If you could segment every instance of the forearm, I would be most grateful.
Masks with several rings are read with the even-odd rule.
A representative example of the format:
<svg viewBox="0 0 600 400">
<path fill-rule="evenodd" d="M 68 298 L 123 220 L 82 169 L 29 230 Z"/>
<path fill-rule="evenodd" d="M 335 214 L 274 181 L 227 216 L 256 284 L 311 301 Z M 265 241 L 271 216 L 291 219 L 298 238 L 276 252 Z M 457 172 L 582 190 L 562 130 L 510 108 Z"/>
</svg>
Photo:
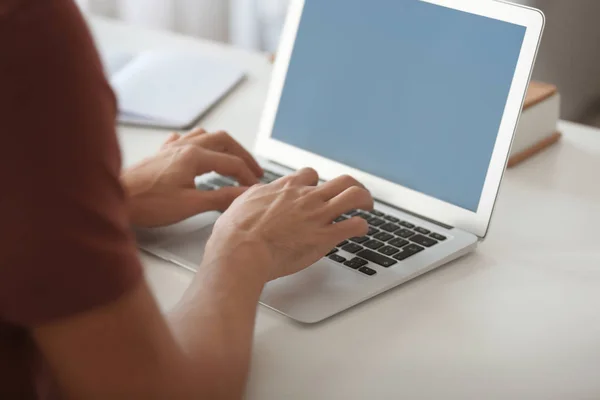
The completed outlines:
<svg viewBox="0 0 600 400">
<path fill-rule="evenodd" d="M 169 316 L 173 332 L 189 357 L 202 392 L 210 394 L 210 398 L 219 399 L 237 399 L 242 397 L 249 367 L 257 304 L 266 279 L 260 268 L 254 268 L 243 259 L 228 258 L 220 260 L 210 265 L 202 265 L 195 279 L 182 300 Z"/>
</svg>

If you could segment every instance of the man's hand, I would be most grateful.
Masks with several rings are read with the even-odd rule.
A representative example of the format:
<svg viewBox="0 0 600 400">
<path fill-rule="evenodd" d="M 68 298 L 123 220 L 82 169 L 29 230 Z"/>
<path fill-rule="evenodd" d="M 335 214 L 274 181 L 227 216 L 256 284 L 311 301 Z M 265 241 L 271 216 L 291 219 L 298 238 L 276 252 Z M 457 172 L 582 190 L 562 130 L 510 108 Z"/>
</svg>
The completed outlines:
<svg viewBox="0 0 600 400">
<path fill-rule="evenodd" d="M 257 304 L 267 280 L 294 273 L 318 260 L 342 239 L 367 233 L 367 222 L 357 217 L 333 224 L 336 217 L 354 208 L 371 209 L 373 202 L 371 196 L 357 181 L 349 177 L 342 177 L 317 187 L 317 174 L 312 170 L 304 170 L 268 185 L 256 185 L 240 196 L 218 221 L 205 253 L 203 264 L 184 296 L 165 321 L 147 284 L 143 282 L 136 288 L 112 303 L 83 313 L 36 327 L 32 334 L 66 397 L 76 399 L 132 398 L 221 399 L 242 399 L 249 367 Z M 227 155 L 204 148 L 175 145 L 180 139 L 171 143 L 159 156 L 140 167 L 141 174 L 148 187 L 139 198 L 151 211 L 151 216 L 159 215 L 169 221 L 206 208 L 204 196 L 197 197 L 192 181 L 195 175 L 216 167 L 214 154 Z M 251 184 L 257 178 L 247 166 L 219 171 Z M 199 135 L 193 142 L 202 137 L 212 140 L 213 135 Z M 184 153 L 193 153 L 189 160 Z"/>
<path fill-rule="evenodd" d="M 184 137 L 174 133 L 156 155 L 125 171 L 122 176 L 122 181 L 129 197 L 131 220 L 134 225 L 142 227 L 155 227 L 169 225 L 206 211 L 225 211 L 234 200 L 251 186 L 257 183 L 263 172 L 261 168 L 251 155 L 238 143 L 225 132 L 210 134 L 199 128 Z M 240 187 L 233 187 L 207 192 L 196 190 L 194 180 L 197 176 L 213 171 L 225 176 L 234 177 L 240 183 Z"/>
<path fill-rule="evenodd" d="M 238 198 L 216 223 L 212 236 L 207 245 L 203 266 L 209 269 L 227 266 L 231 268 L 242 266 L 246 269 L 259 268 L 253 272 L 257 274 L 264 272 L 265 281 L 292 274 L 311 265 L 342 241 L 350 237 L 365 235 L 368 229 L 367 222 L 357 217 L 333 224 L 333 220 L 352 209 L 373 209 L 373 199 L 369 192 L 356 180 L 347 175 L 318 186 L 318 175 L 314 170 L 306 169 L 267 185 L 257 185 Z M 235 271 L 228 270 L 227 274 L 235 274 Z"/>
</svg>

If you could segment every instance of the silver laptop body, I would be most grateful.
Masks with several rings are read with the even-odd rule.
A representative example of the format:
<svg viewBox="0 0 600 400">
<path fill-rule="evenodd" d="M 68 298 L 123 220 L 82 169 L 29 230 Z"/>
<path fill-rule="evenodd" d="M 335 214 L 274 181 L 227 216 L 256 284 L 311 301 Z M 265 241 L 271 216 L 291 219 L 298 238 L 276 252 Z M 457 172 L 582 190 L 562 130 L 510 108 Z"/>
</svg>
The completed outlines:
<svg viewBox="0 0 600 400">
<path fill-rule="evenodd" d="M 370 223 L 369 235 L 342 242 L 325 257 L 302 272 L 267 283 L 260 301 L 263 305 L 303 323 L 316 323 L 472 252 L 487 233 L 543 29 L 544 16 L 536 10 L 500 2 L 476 2 L 460 0 L 393 2 L 382 0 L 292 0 L 255 151 L 266 172 L 265 183 L 305 166 L 314 167 L 325 180 L 347 173 L 356 176 L 373 193 L 376 203 L 374 212 L 354 210 L 340 219 L 358 215 Z M 157 256 L 194 271 L 202 262 L 204 247 L 219 213 L 205 213 L 171 227 L 137 232 L 140 247 Z M 213 190 L 236 182 L 211 174 L 197 178 L 198 190 Z"/>
</svg>

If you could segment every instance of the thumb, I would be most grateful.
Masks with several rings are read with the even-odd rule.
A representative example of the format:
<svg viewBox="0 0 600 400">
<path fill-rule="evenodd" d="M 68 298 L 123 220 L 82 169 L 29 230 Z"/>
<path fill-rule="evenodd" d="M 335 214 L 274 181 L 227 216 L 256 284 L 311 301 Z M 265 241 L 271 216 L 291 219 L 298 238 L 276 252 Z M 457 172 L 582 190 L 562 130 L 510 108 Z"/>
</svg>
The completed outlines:
<svg viewBox="0 0 600 400">
<path fill-rule="evenodd" d="M 232 203 L 241 195 L 247 191 L 249 187 L 226 187 L 224 188 L 212 191 L 200 191 L 195 189 L 191 189 L 185 193 L 185 197 L 184 202 L 191 212 L 195 214 L 210 211 L 226 211 Z"/>
</svg>

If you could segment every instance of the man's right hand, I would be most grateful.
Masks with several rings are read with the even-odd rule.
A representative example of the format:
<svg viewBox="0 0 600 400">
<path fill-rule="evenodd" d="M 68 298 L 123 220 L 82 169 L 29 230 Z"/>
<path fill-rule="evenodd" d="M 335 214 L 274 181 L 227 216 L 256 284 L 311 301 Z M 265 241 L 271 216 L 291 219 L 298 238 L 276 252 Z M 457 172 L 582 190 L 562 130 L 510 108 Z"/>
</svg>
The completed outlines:
<svg viewBox="0 0 600 400">
<path fill-rule="evenodd" d="M 295 273 L 317 261 L 341 241 L 367 232 L 367 222 L 360 218 L 352 218 L 335 224 L 332 220 L 352 209 L 372 209 L 372 196 L 357 181 L 349 177 L 341 177 L 319 186 L 316 171 L 303 170 L 267 185 L 252 187 L 237 199 L 218 221 L 206 249 L 202 266 L 183 298 L 169 314 L 168 322 L 164 319 L 147 284 L 142 282 L 115 301 L 80 314 L 43 324 L 32 329 L 32 335 L 56 377 L 65 397 L 76 399 L 122 398 L 239 399 L 243 397 L 250 359 L 257 305 L 265 283 L 269 280 Z"/>
<path fill-rule="evenodd" d="M 292 175 L 280 179 L 268 185 L 254 186 L 236 200 L 217 222 L 206 250 L 203 265 L 207 269 L 212 265 L 221 267 L 225 265 L 232 267 L 242 264 L 246 268 L 258 268 L 265 273 L 265 279 L 270 280 L 295 273 L 313 264 L 326 254 L 340 242 L 351 237 L 365 235 L 368 229 L 366 221 L 361 218 L 356 217 L 337 223 L 332 223 L 336 218 L 353 209 L 373 209 L 373 199 L 369 192 L 356 180 L 348 176 L 343 176 L 318 186 L 318 175 L 313 169 L 304 169 Z"/>
</svg>

